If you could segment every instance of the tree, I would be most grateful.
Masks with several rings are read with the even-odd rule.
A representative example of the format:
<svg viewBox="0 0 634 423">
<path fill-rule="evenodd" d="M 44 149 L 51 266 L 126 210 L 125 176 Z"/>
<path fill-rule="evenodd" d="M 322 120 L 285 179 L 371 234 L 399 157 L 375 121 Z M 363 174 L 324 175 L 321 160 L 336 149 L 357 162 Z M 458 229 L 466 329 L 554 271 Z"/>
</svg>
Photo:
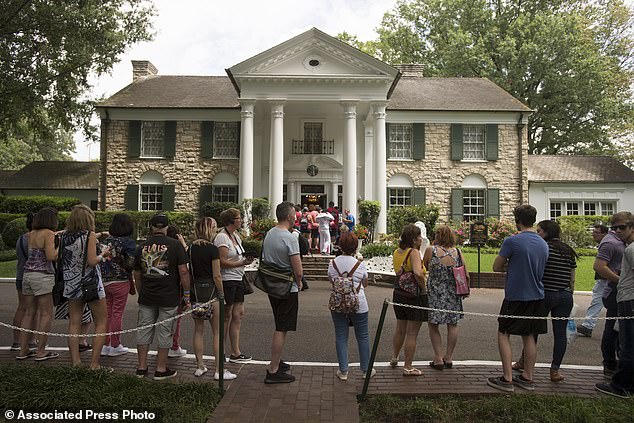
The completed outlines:
<svg viewBox="0 0 634 423">
<path fill-rule="evenodd" d="M 91 88 L 87 77 L 92 74 L 98 76 L 109 71 L 129 45 L 153 38 L 151 20 L 154 13 L 153 5 L 145 0 L 3 0 L 0 21 L 0 128 L 0 142 L 5 150 L 20 142 L 30 145 L 45 159 L 63 158 L 75 148 L 68 134 L 80 127 L 89 139 L 95 139 L 95 129 L 90 124 L 94 100 L 88 98 L 87 92 Z"/>
<path fill-rule="evenodd" d="M 425 76 L 487 77 L 532 108 L 534 112 L 529 118 L 529 152 L 534 154 L 575 153 L 614 153 L 617 148 L 612 140 L 622 136 L 632 130 L 634 119 L 631 87 L 634 81 L 633 52 L 633 12 L 620 0 L 399 0 L 394 9 L 386 13 L 379 28 L 377 41 L 361 42 L 348 33 L 340 34 L 340 38 L 388 63 L 425 63 Z"/>
</svg>

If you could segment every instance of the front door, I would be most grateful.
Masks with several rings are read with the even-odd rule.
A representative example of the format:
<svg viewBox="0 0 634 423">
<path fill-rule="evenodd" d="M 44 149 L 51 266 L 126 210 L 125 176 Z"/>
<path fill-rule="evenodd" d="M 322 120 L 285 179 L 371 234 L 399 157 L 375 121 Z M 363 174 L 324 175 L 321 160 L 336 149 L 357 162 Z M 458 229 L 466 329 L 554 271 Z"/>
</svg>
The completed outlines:
<svg viewBox="0 0 634 423">
<path fill-rule="evenodd" d="M 301 184 L 301 206 L 303 207 L 312 204 L 319 206 L 323 209 L 327 209 L 327 196 L 325 193 L 325 185 L 315 185 Z"/>
</svg>

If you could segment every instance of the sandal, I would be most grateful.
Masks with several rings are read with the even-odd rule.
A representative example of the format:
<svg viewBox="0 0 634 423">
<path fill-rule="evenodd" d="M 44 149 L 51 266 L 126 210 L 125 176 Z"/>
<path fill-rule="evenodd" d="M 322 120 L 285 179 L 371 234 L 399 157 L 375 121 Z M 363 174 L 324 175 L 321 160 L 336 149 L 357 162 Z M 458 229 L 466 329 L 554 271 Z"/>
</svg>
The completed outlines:
<svg viewBox="0 0 634 423">
<path fill-rule="evenodd" d="M 520 359 L 520 360 L 512 364 L 512 370 L 517 371 L 523 371 L 524 367 L 523 362 L 524 361 Z"/>
<path fill-rule="evenodd" d="M 442 371 L 445 367 L 445 364 L 443 363 L 435 363 L 434 361 L 430 361 L 429 364 L 430 367 L 436 370 Z"/>
<path fill-rule="evenodd" d="M 406 369 L 405 367 L 403 370 L 403 376 L 421 376 L 423 375 L 422 371 L 416 368 Z"/>
<path fill-rule="evenodd" d="M 452 369 L 453 363 L 454 362 L 448 362 L 443 359 L 443 364 L 445 369 Z"/>
<path fill-rule="evenodd" d="M 24 355 L 20 355 L 16 356 L 16 359 L 19 360 L 24 360 L 36 356 L 36 352 L 34 351 L 29 351 L 28 353 Z"/>
<path fill-rule="evenodd" d="M 392 357 L 390 360 L 389 364 L 391 368 L 396 368 L 398 364 L 398 357 Z"/>
<path fill-rule="evenodd" d="M 43 356 L 35 356 L 35 361 L 43 361 L 56 358 L 59 357 L 59 354 L 55 352 L 49 352 Z"/>
</svg>

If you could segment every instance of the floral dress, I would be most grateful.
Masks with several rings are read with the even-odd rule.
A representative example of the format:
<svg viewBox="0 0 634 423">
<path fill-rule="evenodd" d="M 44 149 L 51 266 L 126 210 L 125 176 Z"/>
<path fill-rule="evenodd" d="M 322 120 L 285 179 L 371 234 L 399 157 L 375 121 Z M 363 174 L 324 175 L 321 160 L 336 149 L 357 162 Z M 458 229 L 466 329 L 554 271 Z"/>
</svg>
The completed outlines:
<svg viewBox="0 0 634 423">
<path fill-rule="evenodd" d="M 430 308 L 457 311 L 463 311 L 462 298 L 456 294 L 456 286 L 453 274 L 452 268 L 461 265 L 457 248 L 446 249 L 438 246 L 432 246 L 432 258 L 429 263 L 427 285 L 428 283 L 428 299 Z M 436 324 L 449 324 L 456 325 L 463 316 L 463 313 L 451 313 L 435 311 L 429 311 L 429 323 Z M 451 256 L 454 260 L 454 264 L 450 265 L 444 265 L 441 261 L 442 257 Z"/>
<path fill-rule="evenodd" d="M 74 233 L 63 232 L 60 248 L 62 265 L 64 280 L 64 289 L 63 296 L 69 299 L 81 299 L 82 295 L 82 270 L 84 262 L 84 256 L 89 234 L 88 230 Z M 97 280 L 98 294 L 100 299 L 105 298 L 105 291 L 103 285 L 99 266 L 92 267 L 86 264 L 83 279 L 85 281 Z"/>
</svg>

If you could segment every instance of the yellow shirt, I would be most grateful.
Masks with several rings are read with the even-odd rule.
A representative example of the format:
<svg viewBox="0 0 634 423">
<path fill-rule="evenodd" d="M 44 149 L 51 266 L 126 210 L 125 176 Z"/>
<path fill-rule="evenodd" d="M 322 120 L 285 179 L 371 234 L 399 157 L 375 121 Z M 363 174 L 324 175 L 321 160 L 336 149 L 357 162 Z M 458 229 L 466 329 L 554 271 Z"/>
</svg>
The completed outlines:
<svg viewBox="0 0 634 423">
<path fill-rule="evenodd" d="M 398 273 L 409 251 L 412 250 L 412 254 L 420 254 L 418 250 L 409 248 L 405 250 L 400 252 L 399 253 L 399 249 L 395 250 L 393 254 L 393 262 L 394 272 Z M 411 262 L 411 256 L 405 265 L 404 271 L 409 272 L 413 270 Z M 421 264 L 423 269 L 423 273 L 427 272 L 426 271 L 425 267 Z"/>
</svg>

